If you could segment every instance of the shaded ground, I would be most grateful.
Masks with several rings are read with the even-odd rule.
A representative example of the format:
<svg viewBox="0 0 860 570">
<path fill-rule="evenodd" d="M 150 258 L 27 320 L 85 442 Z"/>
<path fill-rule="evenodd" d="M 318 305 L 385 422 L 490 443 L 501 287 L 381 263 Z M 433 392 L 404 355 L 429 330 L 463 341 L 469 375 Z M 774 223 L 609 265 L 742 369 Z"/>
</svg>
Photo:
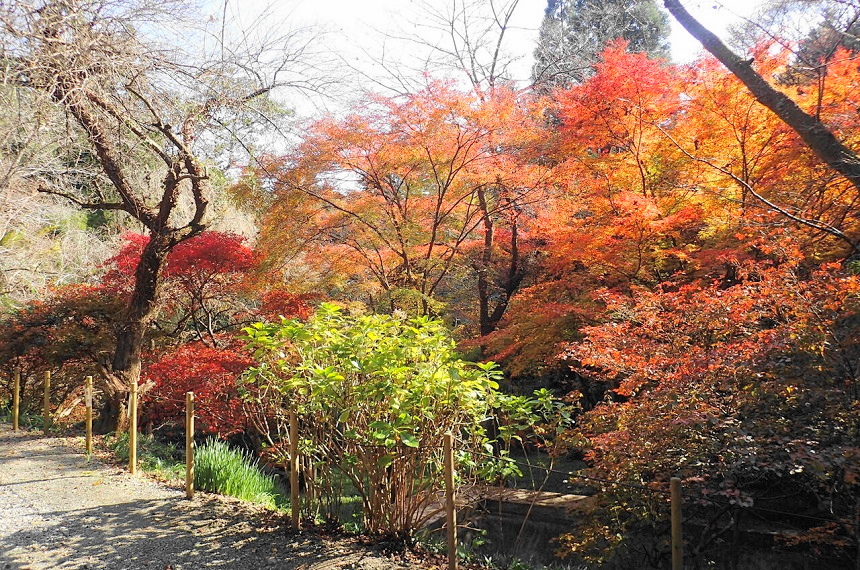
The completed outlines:
<svg viewBox="0 0 860 570">
<path fill-rule="evenodd" d="M 87 458 L 59 438 L 43 437 L 40 432 L 12 432 L 9 424 L 0 424 L 0 569 L 31 570 L 100 568 L 112 570 L 131 569 L 186 570 L 199 568 L 242 569 L 365 569 L 369 570 L 427 568 L 425 564 L 387 557 L 354 539 L 292 532 L 280 519 L 269 512 L 214 495 L 199 492 L 193 501 L 185 500 L 183 492 Z"/>
</svg>

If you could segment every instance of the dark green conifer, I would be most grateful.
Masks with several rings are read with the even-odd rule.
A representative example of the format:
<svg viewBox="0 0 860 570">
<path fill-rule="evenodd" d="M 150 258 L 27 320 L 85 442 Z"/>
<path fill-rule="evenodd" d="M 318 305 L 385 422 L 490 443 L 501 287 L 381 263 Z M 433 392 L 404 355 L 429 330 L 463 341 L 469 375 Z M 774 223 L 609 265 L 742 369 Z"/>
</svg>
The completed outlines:
<svg viewBox="0 0 860 570">
<path fill-rule="evenodd" d="M 543 89 L 580 82 L 591 74 L 593 65 L 608 42 L 621 37 L 628 42 L 630 51 L 645 52 L 653 56 L 667 56 L 669 49 L 668 39 L 669 31 L 668 15 L 652 0 L 548 0 L 535 55 L 533 78 L 535 85 Z"/>
</svg>

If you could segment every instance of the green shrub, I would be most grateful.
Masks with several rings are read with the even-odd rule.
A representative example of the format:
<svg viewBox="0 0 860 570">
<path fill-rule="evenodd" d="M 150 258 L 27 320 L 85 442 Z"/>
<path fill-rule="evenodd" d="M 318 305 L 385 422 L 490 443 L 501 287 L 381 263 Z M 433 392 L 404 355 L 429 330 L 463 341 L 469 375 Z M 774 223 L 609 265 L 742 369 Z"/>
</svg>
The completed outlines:
<svg viewBox="0 0 860 570">
<path fill-rule="evenodd" d="M 259 363 L 245 372 L 240 390 L 249 408 L 258 415 L 255 424 L 269 427 L 263 438 L 276 444 L 266 452 L 281 465 L 288 460 L 288 419 L 293 413 L 298 421 L 300 462 L 305 488 L 303 508 L 308 518 L 350 522 L 358 506 L 352 496 L 361 496 L 361 522 L 357 525 L 368 533 L 398 536 L 407 540 L 432 517 L 443 482 L 442 435 L 450 431 L 455 437 L 457 472 L 461 484 L 482 476 L 497 481 L 523 474 L 508 454 L 513 441 L 522 441 L 524 431 L 537 432 L 536 423 L 554 423 L 540 431 L 546 441 L 570 415 L 545 389 L 529 397 L 507 397 L 497 391 L 502 372 L 494 363 L 468 363 L 457 354 L 455 342 L 439 320 L 401 315 L 352 315 L 333 305 L 323 303 L 307 321 L 283 319 L 280 323 L 256 323 L 243 329 Z M 488 455 L 494 451 L 483 424 L 494 418 L 503 420 L 499 432 L 505 448 L 497 459 Z"/>
<path fill-rule="evenodd" d="M 482 423 L 490 415 L 501 372 L 494 364 L 469 363 L 459 358 L 453 341 L 441 322 L 424 317 L 411 318 L 401 315 L 348 315 L 332 304 L 323 304 L 307 322 L 286 319 L 279 323 L 256 323 L 244 329 L 260 363 L 245 374 L 242 390 L 247 402 L 260 410 L 260 423 L 277 427 L 265 437 L 279 444 L 273 451 L 285 459 L 287 417 L 296 413 L 301 436 L 300 444 L 307 515 L 334 521 L 342 519 L 343 498 L 352 488 L 362 497 L 362 527 L 369 533 L 408 537 L 429 519 L 437 493 L 442 489 L 442 434 L 449 431 L 457 435 L 457 451 L 483 451 L 486 438 Z"/>
<path fill-rule="evenodd" d="M 230 447 L 222 441 L 210 440 L 195 451 L 195 475 L 194 480 L 195 488 L 231 496 L 247 501 L 261 504 L 274 508 L 284 504 L 284 498 L 274 477 L 263 474 L 257 466 L 257 462 L 241 452 Z"/>
</svg>

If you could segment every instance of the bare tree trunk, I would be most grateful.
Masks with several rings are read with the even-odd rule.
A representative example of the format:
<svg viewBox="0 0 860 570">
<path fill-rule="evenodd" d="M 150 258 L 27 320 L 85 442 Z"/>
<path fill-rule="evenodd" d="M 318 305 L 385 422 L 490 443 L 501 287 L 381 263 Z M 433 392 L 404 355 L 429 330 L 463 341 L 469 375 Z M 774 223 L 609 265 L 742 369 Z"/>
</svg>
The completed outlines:
<svg viewBox="0 0 860 570">
<path fill-rule="evenodd" d="M 489 212 L 484 188 L 478 188 L 477 195 L 482 212 L 482 220 L 484 228 L 484 241 L 481 258 L 477 271 L 478 276 L 477 282 L 479 305 L 479 329 L 482 336 L 491 333 L 495 328 L 495 323 L 491 322 L 489 306 L 489 282 L 488 275 L 492 258 L 492 250 L 494 243 L 494 224 Z"/>
<path fill-rule="evenodd" d="M 104 402 L 98 416 L 97 420 L 94 422 L 93 429 L 95 433 L 102 434 L 119 431 L 127 428 L 129 420 L 127 402 L 127 397 L 128 391 L 121 392 L 108 389 L 104 391 Z M 114 386 L 114 382 L 110 382 L 108 386 Z"/>
<path fill-rule="evenodd" d="M 484 240 L 480 262 L 476 269 L 478 276 L 477 282 L 479 305 L 479 331 L 482 336 L 489 334 L 496 330 L 508 306 L 510 299 L 518 289 L 524 277 L 524 273 L 520 257 L 518 227 L 513 204 L 508 203 L 505 208 L 512 213 L 510 247 L 510 257 L 504 282 L 498 284 L 501 291 L 501 297 L 490 311 L 490 268 L 492 260 L 492 254 L 495 243 L 495 224 L 488 206 L 485 190 L 481 188 L 476 192 L 482 213 L 482 221 L 484 228 Z"/>
</svg>

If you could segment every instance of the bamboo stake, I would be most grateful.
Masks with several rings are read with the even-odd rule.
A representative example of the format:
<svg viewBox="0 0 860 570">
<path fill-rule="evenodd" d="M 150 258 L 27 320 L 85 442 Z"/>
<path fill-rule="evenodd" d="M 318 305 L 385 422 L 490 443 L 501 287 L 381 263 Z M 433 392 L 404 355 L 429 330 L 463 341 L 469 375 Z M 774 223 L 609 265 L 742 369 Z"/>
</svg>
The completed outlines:
<svg viewBox="0 0 860 570">
<path fill-rule="evenodd" d="M 92 376 L 87 376 L 85 382 L 85 394 L 86 416 L 86 450 L 88 457 L 92 455 L 93 449 L 92 428 L 93 430 L 93 380 Z"/>
<path fill-rule="evenodd" d="M 300 508 L 299 485 L 298 441 L 298 422 L 295 413 L 291 412 L 289 416 L 289 422 L 290 438 L 289 442 L 290 450 L 290 481 L 291 511 L 292 525 L 294 529 L 300 529 Z"/>
<path fill-rule="evenodd" d="M 193 500 L 194 494 L 194 405 L 194 393 L 190 391 L 186 393 L 186 490 L 186 497 Z"/>
<path fill-rule="evenodd" d="M 860 570 L 860 502 L 855 502 L 854 527 L 856 547 L 855 570 Z"/>
<path fill-rule="evenodd" d="M 672 570 L 683 570 L 683 550 L 682 539 L 681 516 L 681 505 L 682 501 L 681 490 L 681 480 L 673 476 L 670 480 L 671 506 L 671 514 Z"/>
<path fill-rule="evenodd" d="M 133 475 L 137 473 L 137 403 L 138 388 L 137 382 L 131 382 L 129 400 L 130 400 L 129 407 L 130 422 L 129 427 L 129 471 Z"/>
<path fill-rule="evenodd" d="M 445 503 L 447 526 L 448 566 L 449 570 L 457 570 L 458 566 L 457 550 L 456 507 L 455 502 L 454 479 L 453 438 L 452 433 L 448 432 L 444 434 L 444 469 L 445 491 L 446 502 Z"/>
<path fill-rule="evenodd" d="M 44 372 L 43 397 L 43 430 L 46 434 L 50 428 L 52 423 L 50 411 L 50 395 L 51 373 L 49 370 Z"/>
<path fill-rule="evenodd" d="M 14 369 L 13 396 L 13 407 L 12 411 L 13 431 L 19 431 L 19 420 L 20 398 L 20 365 Z"/>
</svg>

